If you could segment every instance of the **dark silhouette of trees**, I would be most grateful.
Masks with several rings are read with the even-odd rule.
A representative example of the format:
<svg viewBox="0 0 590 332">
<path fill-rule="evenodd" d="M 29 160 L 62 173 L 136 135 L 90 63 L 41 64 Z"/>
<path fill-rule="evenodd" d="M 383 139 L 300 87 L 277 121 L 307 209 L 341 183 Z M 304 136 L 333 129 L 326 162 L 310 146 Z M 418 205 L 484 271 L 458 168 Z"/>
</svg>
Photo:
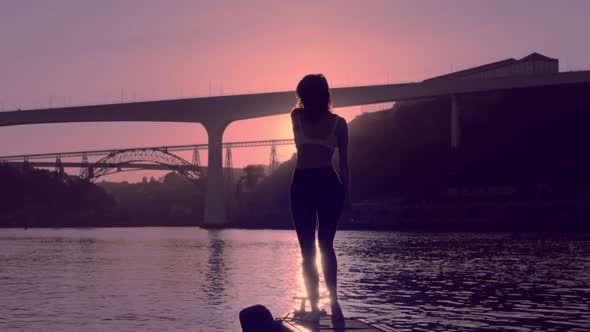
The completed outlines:
<svg viewBox="0 0 590 332">
<path fill-rule="evenodd" d="M 262 179 L 266 176 L 265 171 L 265 167 L 262 165 L 247 165 L 243 170 L 245 174 L 241 178 L 241 182 L 246 189 L 250 190 L 254 188 L 259 182 Z"/>
<path fill-rule="evenodd" d="M 201 181 L 194 182 L 175 172 L 166 174 L 160 182 L 152 178 L 135 184 L 124 182 L 118 183 L 102 182 L 97 185 L 76 177 L 60 176 L 55 172 L 28 168 L 17 168 L 0 163 L 0 227 L 90 227 L 113 226 L 196 226 L 202 220 L 204 191 Z"/>
<path fill-rule="evenodd" d="M 131 184 L 127 183 L 103 182 L 97 184 L 106 190 L 114 198 L 116 205 L 114 211 L 118 225 L 135 226 L 196 226 L 202 222 L 204 201 L 204 187 L 201 181 L 194 182 L 175 172 L 169 172 L 162 178 L 162 182 L 156 181 L 153 177 L 149 180 Z"/>
<path fill-rule="evenodd" d="M 2 183 L 0 198 L 0 227 L 35 227 L 86 226 L 108 217 L 114 204 L 113 200 L 105 191 L 93 184 L 75 177 L 61 176 L 57 172 L 28 168 L 21 168 L 0 164 L 0 183 Z"/>
</svg>

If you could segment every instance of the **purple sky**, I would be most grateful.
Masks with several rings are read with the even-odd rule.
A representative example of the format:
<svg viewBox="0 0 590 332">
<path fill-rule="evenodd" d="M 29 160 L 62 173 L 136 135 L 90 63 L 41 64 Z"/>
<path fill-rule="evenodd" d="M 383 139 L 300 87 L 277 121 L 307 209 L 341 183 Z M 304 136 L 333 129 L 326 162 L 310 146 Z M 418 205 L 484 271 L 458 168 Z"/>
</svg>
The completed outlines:
<svg viewBox="0 0 590 332">
<path fill-rule="evenodd" d="M 273 1 L 49 1 L 3 0 L 0 4 L 0 106 L 6 110 L 54 107 L 76 104 L 110 103 L 125 100 L 162 99 L 208 95 L 211 84 L 212 95 L 293 89 L 302 75 L 312 72 L 323 72 L 334 86 L 413 81 L 510 57 L 520 58 L 534 51 L 560 59 L 561 70 L 590 69 L 590 46 L 586 41 L 589 24 L 590 1 L 581 0 L 561 1 L 475 1 L 471 0 L 393 1 Z M 94 123 L 0 127 L 0 155 L 156 145 L 206 143 L 203 127 L 192 124 L 123 123 Z M 227 130 L 224 140 L 233 141 L 292 137 L 288 115 L 233 123 Z M 241 166 L 250 163 L 268 163 L 269 148 L 234 151 L 234 165 Z M 359 107 L 336 111 L 350 120 L 360 112 Z M 292 154 L 294 148 L 279 148 L 279 158 L 285 160 Z M 136 180 L 142 175 L 129 173 L 111 178 Z"/>
</svg>

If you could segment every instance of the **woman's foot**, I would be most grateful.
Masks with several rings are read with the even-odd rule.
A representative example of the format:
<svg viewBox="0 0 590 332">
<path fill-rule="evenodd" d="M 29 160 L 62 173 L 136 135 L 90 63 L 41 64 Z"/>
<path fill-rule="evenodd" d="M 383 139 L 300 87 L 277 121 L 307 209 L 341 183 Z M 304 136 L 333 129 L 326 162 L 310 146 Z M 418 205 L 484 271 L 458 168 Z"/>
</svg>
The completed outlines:
<svg viewBox="0 0 590 332">
<path fill-rule="evenodd" d="M 310 312 L 301 312 L 297 315 L 294 317 L 299 321 L 301 321 L 314 323 L 318 323 L 320 319 L 321 313 L 320 311 L 312 311 Z"/>
<path fill-rule="evenodd" d="M 343 313 L 339 304 L 336 300 L 335 302 L 331 304 L 331 319 L 334 321 L 340 321 L 344 320 L 344 318 Z"/>
</svg>

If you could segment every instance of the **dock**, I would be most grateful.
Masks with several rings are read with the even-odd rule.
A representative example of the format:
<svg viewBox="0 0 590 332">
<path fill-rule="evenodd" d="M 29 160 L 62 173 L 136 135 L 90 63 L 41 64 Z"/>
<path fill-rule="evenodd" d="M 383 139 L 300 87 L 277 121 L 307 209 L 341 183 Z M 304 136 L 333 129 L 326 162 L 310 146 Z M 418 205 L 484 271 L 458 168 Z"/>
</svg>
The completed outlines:
<svg viewBox="0 0 590 332">
<path fill-rule="evenodd" d="M 324 331 L 339 332 L 353 331 L 358 332 L 395 332 L 395 330 L 388 326 L 360 318 L 345 318 L 344 321 L 337 322 L 333 322 L 330 315 L 326 315 L 321 317 L 318 324 L 309 322 L 299 321 L 298 319 L 294 318 L 292 314 L 288 314 L 283 318 L 281 318 L 283 325 L 283 332 L 320 332 Z"/>
</svg>

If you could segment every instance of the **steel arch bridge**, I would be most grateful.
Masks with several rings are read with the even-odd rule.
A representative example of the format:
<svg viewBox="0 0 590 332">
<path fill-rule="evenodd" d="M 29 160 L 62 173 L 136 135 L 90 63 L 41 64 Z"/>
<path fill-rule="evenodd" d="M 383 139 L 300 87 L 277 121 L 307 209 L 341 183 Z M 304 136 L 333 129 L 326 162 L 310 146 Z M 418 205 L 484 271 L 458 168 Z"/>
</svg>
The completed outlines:
<svg viewBox="0 0 590 332">
<path fill-rule="evenodd" d="M 64 152 L 36 154 L 0 156 L 0 164 L 8 164 L 18 166 L 49 168 L 54 168 L 58 174 L 64 174 L 64 168 L 80 168 L 80 178 L 95 180 L 99 177 L 119 172 L 142 170 L 175 170 L 190 179 L 200 179 L 206 175 L 206 168 L 201 167 L 199 152 L 208 149 L 208 144 L 195 144 L 191 145 L 161 146 L 118 149 Z M 290 145 L 294 144 L 294 139 L 273 139 L 270 140 L 227 142 L 221 144 L 226 151 L 226 159 L 224 167 L 226 176 L 230 178 L 226 182 L 231 183 L 233 174 L 232 148 L 243 148 L 271 146 L 270 154 L 269 173 L 273 172 L 278 166 L 277 146 Z M 192 165 L 172 152 L 188 152 L 192 150 Z M 98 157 L 103 158 L 95 162 L 90 162 L 88 157 Z M 81 161 L 71 161 L 71 158 L 77 158 L 81 157 Z M 56 161 L 47 161 L 52 158 Z"/>
<path fill-rule="evenodd" d="M 182 158 L 176 155 L 169 153 L 167 149 L 141 148 L 139 149 L 133 149 L 114 151 L 94 163 L 88 165 L 81 170 L 80 177 L 91 181 L 95 180 L 102 176 L 118 172 L 120 172 L 123 167 L 128 168 L 134 164 L 138 166 L 145 162 L 154 163 L 175 171 L 192 180 L 199 180 L 204 177 L 204 173 L 198 165 L 193 165 Z"/>
</svg>

